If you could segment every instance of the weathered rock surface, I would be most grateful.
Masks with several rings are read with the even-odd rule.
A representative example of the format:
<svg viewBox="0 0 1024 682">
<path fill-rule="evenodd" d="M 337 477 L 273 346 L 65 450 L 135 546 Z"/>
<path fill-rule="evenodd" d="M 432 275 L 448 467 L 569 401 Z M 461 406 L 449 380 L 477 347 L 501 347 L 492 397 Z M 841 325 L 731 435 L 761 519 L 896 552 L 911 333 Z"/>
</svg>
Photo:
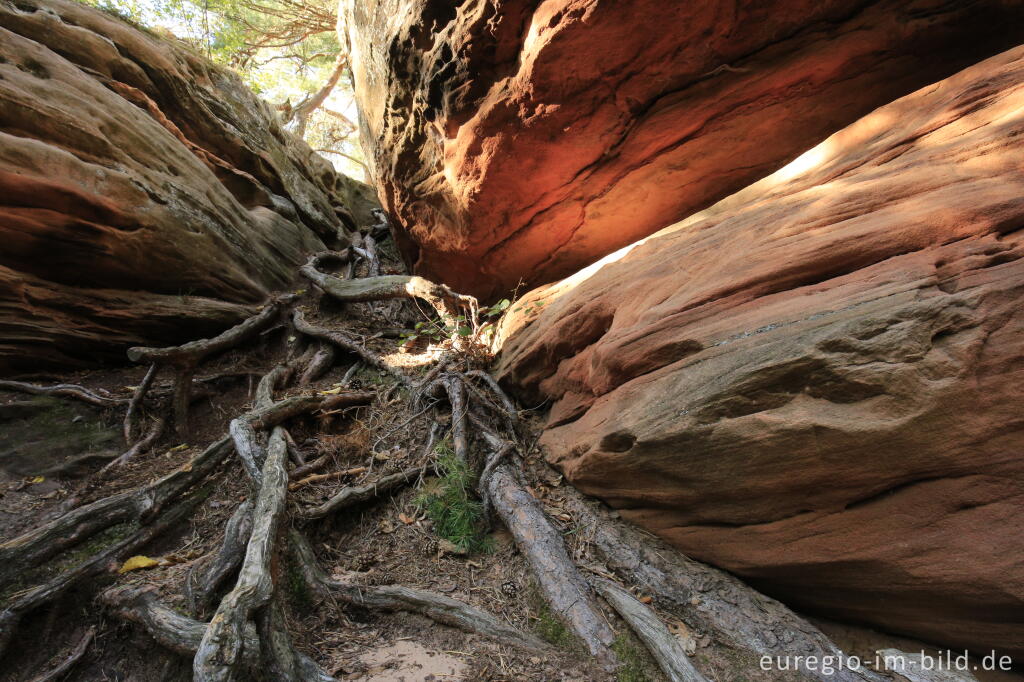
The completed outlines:
<svg viewBox="0 0 1024 682">
<path fill-rule="evenodd" d="M 585 0 L 509 0 L 442 2 L 434 0 L 347 0 L 341 3 L 347 22 L 364 138 L 386 208 L 397 218 L 404 253 L 418 273 L 484 297 L 513 288 L 522 278 L 530 287 L 549 282 L 707 206 L 775 170 L 800 153 L 876 107 L 1021 42 L 1021 0 L 986 0 L 964 3 L 929 0 L 778 0 L 742 3 Z"/>
<path fill-rule="evenodd" d="M 531 292 L 504 322 L 500 375 L 529 404 L 551 401 L 550 421 L 542 440 L 549 457 L 581 490 L 598 496 L 696 558 L 728 569 L 795 607 L 952 645 L 1024 655 L 1024 182 L 1024 48 L 1017 48 L 883 107 L 831 137 L 772 176 L 556 285 Z"/>
<path fill-rule="evenodd" d="M 272 112 L 232 74 L 214 66 L 175 43 L 143 32 L 108 14 L 65 0 L 0 1 L 0 359 L 0 374 L 32 366 L 82 364 L 134 344 L 171 343 L 220 329 L 244 317 L 269 289 L 287 284 L 304 252 L 337 240 L 347 228 L 372 221 L 367 187 L 336 174 L 330 165 L 278 125 Z"/>
</svg>

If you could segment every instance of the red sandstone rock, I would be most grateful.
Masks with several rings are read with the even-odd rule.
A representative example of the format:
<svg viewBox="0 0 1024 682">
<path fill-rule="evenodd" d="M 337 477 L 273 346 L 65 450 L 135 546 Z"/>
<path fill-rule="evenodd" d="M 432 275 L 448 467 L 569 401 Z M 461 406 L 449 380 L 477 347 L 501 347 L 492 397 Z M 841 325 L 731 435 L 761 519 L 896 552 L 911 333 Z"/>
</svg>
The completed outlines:
<svg viewBox="0 0 1024 682">
<path fill-rule="evenodd" d="M 279 126 L 272 112 L 232 74 L 163 39 L 145 33 L 106 13 L 66 0 L 20 0 L 0 8 L 0 374 L 31 366 L 87 364 L 132 344 L 173 343 L 238 322 L 270 289 L 284 287 L 304 253 L 336 239 L 343 228 L 371 222 L 365 186 L 336 174 L 331 166 Z"/>
<path fill-rule="evenodd" d="M 829 138 L 776 174 L 570 278 L 529 294 L 503 323 L 502 379 L 530 403 L 552 401 L 550 423 L 541 441 L 549 457 L 583 491 L 597 495 L 692 556 L 732 571 L 790 605 L 946 644 L 1024 656 L 1024 137 L 1024 48 L 1017 48 L 883 107 Z"/>
<path fill-rule="evenodd" d="M 429 0 L 346 0 L 342 5 L 349 29 L 354 77 L 363 120 L 362 131 L 385 207 L 397 218 L 403 251 L 418 273 L 485 297 L 511 290 L 521 279 L 531 286 L 549 282 L 688 215 L 774 171 L 801 152 L 880 105 L 1021 42 L 1021 0 L 954 3 L 929 0 L 780 0 L 742 3 L 587 0 L 513 0 L 441 2 Z"/>
</svg>

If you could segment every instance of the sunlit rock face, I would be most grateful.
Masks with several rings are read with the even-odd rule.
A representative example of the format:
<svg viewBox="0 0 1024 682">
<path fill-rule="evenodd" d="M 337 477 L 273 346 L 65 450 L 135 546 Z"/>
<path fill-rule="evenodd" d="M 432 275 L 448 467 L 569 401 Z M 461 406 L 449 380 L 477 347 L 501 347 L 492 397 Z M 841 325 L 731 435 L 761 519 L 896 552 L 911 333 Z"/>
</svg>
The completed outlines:
<svg viewBox="0 0 1024 682">
<path fill-rule="evenodd" d="M 141 343 L 170 343 L 221 329 L 247 315 L 270 289 L 284 287 L 304 253 L 334 242 L 345 229 L 372 222 L 367 187 L 336 174 L 329 164 L 279 126 L 272 112 L 234 76 L 165 39 L 145 33 L 110 15 L 63 0 L 20 0 L 0 5 L 0 374 L 29 367 L 78 365 L 111 356 L 122 358 L 124 346 Z"/>
<path fill-rule="evenodd" d="M 383 202 L 398 220 L 404 254 L 419 273 L 485 297 L 508 291 L 521 280 L 531 286 L 551 281 L 682 218 L 776 170 L 797 155 L 874 108 L 1020 42 L 1021 0 L 985 0 L 969 3 L 928 0 L 779 0 L 752 2 L 690 2 L 586 0 L 342 0 L 365 139 Z"/>
<path fill-rule="evenodd" d="M 772 176 L 572 277 L 528 294 L 505 321 L 499 375 L 528 405 L 550 404 L 550 420 L 541 441 L 549 458 L 575 484 L 696 557 L 734 572 L 794 606 L 950 645 L 1024 655 L 1024 220 L 1024 48 L 1017 48 L 883 107 L 831 137 Z"/>
</svg>

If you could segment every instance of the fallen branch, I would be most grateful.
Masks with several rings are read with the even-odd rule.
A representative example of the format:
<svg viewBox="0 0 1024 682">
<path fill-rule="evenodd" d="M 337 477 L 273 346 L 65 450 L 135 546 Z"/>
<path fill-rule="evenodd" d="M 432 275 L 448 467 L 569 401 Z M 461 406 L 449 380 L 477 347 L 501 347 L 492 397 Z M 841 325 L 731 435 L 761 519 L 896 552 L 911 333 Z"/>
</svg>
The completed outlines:
<svg viewBox="0 0 1024 682">
<path fill-rule="evenodd" d="M 67 384 L 61 384 L 46 386 L 16 381 L 0 380 L 0 390 L 5 390 L 30 394 L 71 398 L 96 406 L 106 408 L 122 405 L 127 402 L 125 399 L 102 396 L 79 385 Z"/>
</svg>

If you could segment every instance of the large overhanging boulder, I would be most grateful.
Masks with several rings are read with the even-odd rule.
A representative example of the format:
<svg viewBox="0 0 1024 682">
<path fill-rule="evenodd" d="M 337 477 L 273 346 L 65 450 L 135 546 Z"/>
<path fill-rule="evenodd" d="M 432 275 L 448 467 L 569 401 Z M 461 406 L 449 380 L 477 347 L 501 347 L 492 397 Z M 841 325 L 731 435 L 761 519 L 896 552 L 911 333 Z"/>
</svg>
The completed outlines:
<svg viewBox="0 0 1024 682">
<path fill-rule="evenodd" d="M 550 421 L 541 441 L 549 458 L 581 490 L 596 495 L 698 559 L 726 568 L 794 606 L 950 645 L 1024 655 L 1024 415 L 1021 410 L 1024 372 L 1024 48 L 1016 48 L 873 112 L 755 185 L 564 280 L 526 295 L 504 322 L 500 375 L 529 404 L 551 404 Z"/>
<path fill-rule="evenodd" d="M 304 143 L 281 129 L 272 111 L 233 74 L 211 64 L 174 40 L 147 33 L 110 14 L 67 0 L 20 0 L 0 4 L 0 373 L 38 366 L 74 366 L 112 355 L 122 359 L 125 346 L 171 343 L 221 329 L 244 318 L 269 290 L 286 284 L 306 252 L 340 240 L 349 228 L 372 221 L 367 187 L 339 175 Z"/>
<path fill-rule="evenodd" d="M 403 253 L 419 274 L 485 297 L 510 290 L 522 281 L 531 286 L 549 282 L 690 214 L 776 170 L 801 152 L 874 108 L 1020 42 L 1021 0 L 937 3 L 933 0 L 767 0 L 756 2 L 633 0 L 530 1 L 342 0 L 364 141 L 384 205 L 397 219 Z"/>
</svg>

